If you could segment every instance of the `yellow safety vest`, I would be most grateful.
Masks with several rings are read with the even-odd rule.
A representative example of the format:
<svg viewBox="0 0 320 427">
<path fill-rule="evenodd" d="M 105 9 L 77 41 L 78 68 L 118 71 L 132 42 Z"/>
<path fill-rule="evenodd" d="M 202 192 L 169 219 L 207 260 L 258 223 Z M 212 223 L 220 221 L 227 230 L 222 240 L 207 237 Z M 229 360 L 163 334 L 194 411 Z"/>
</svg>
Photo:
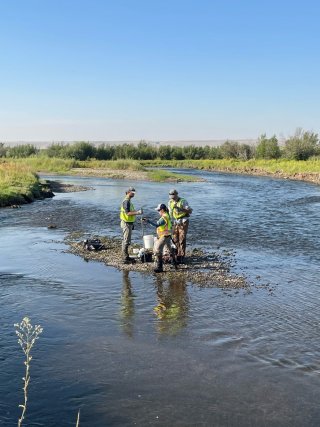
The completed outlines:
<svg viewBox="0 0 320 427">
<path fill-rule="evenodd" d="M 176 202 L 172 199 L 170 200 L 169 205 L 170 210 L 174 219 L 179 219 L 189 215 L 188 214 L 184 212 L 181 212 L 177 209 L 174 206 L 175 202 L 177 207 L 181 208 L 183 207 L 184 199 L 182 198 L 180 198 L 178 202 Z"/>
<path fill-rule="evenodd" d="M 169 214 L 168 213 L 164 213 L 162 216 L 166 223 L 165 224 L 158 227 L 157 228 L 157 234 L 159 238 L 163 237 L 164 236 L 170 236 L 172 233 L 172 226 Z"/>
<path fill-rule="evenodd" d="M 121 204 L 120 213 L 120 219 L 126 222 L 132 223 L 135 221 L 136 217 L 135 215 L 128 215 L 123 207 L 123 203 Z M 134 211 L 135 210 L 133 205 L 130 199 L 130 212 Z M 123 201 L 123 202 L 128 200 L 130 198 L 126 197 Z"/>
</svg>

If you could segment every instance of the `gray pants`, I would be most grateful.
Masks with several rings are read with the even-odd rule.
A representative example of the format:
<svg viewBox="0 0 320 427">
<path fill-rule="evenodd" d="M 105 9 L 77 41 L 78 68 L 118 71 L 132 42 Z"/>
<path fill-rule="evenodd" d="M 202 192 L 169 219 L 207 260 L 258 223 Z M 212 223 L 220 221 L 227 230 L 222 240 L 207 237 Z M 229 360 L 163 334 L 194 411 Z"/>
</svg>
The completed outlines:
<svg viewBox="0 0 320 427">
<path fill-rule="evenodd" d="M 172 252 L 171 247 L 171 236 L 163 236 L 157 240 L 154 246 L 154 255 L 157 257 L 162 256 L 164 248 L 167 247 L 167 248 L 170 254 Z"/>
<path fill-rule="evenodd" d="M 121 223 L 121 228 L 123 233 L 122 250 L 122 254 L 124 258 L 130 257 L 129 256 L 128 250 L 130 243 L 131 245 L 131 240 L 133 225 L 133 223 L 127 223 L 122 220 Z"/>
</svg>

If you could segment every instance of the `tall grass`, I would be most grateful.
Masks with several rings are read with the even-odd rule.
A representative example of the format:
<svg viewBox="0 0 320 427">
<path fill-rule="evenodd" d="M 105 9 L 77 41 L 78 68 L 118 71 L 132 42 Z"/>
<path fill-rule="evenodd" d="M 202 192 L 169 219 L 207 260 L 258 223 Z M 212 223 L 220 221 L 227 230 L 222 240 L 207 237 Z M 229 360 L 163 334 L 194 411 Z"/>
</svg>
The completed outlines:
<svg viewBox="0 0 320 427">
<path fill-rule="evenodd" d="M 35 174 L 29 166 L 15 162 L 8 163 L 0 163 L 0 207 L 6 206 L 12 204 L 20 204 L 32 200 L 37 197 L 40 197 L 41 190 L 38 176 Z"/>
<path fill-rule="evenodd" d="M 141 161 L 142 165 L 147 166 L 169 167 L 184 168 L 192 168 L 208 170 L 218 170 L 240 172 L 253 172 L 257 171 L 273 173 L 295 174 L 298 173 L 320 173 L 320 158 L 314 158 L 304 161 L 288 160 L 284 159 L 270 160 L 257 160 L 253 159 L 245 161 L 236 159 L 202 160 L 167 160 Z"/>
<path fill-rule="evenodd" d="M 127 159 L 119 160 L 111 160 L 107 161 L 99 160 L 90 160 L 82 161 L 71 159 L 64 159 L 52 157 L 40 156 L 32 157 L 14 160 L 14 162 L 20 163 L 30 166 L 34 171 L 40 172 L 69 173 L 74 168 L 96 168 L 101 169 L 124 170 L 144 171 L 144 168 L 139 161 Z"/>
<path fill-rule="evenodd" d="M 78 162 L 80 165 L 80 167 L 91 168 L 97 168 L 101 169 L 102 168 L 116 170 L 124 170 L 143 171 L 145 170 L 144 166 L 139 161 L 128 159 L 124 159 L 120 160 L 90 160 Z"/>
<path fill-rule="evenodd" d="M 40 172 L 65 173 L 69 172 L 73 168 L 77 167 L 81 167 L 80 162 L 73 159 L 69 159 L 51 158 L 44 156 L 37 157 L 32 157 L 17 159 L 14 160 L 15 163 L 29 166 L 33 171 Z"/>
<path fill-rule="evenodd" d="M 40 172 L 71 173 L 73 168 L 95 168 L 100 169 L 123 170 L 144 171 L 147 166 L 160 167 L 194 168 L 198 169 L 215 170 L 220 170 L 240 172 L 254 172 L 255 169 L 262 172 L 295 174 L 296 173 L 320 173 L 320 159 L 315 157 L 305 161 L 282 159 L 265 160 L 261 159 L 240 160 L 238 159 L 194 160 L 147 160 L 139 161 L 130 159 L 116 160 L 94 160 L 78 161 L 71 159 L 50 158 L 45 156 L 40 156 L 14 160 L 7 163 L 16 163 L 29 166 L 33 171 Z"/>
</svg>

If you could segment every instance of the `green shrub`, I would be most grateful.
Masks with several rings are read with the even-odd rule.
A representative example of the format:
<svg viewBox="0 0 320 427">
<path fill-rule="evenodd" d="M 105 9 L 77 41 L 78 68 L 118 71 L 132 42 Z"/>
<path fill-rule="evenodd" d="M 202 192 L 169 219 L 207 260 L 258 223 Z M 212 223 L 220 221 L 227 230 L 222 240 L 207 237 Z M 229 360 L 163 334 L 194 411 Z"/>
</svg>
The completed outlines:
<svg viewBox="0 0 320 427">
<path fill-rule="evenodd" d="M 268 139 L 265 134 L 264 134 L 260 136 L 256 149 L 256 157 L 262 159 L 276 159 L 281 157 L 281 153 L 280 148 L 278 144 L 278 141 L 275 135 Z"/>
<path fill-rule="evenodd" d="M 288 159 L 299 160 L 306 160 L 311 157 L 319 154 L 319 141 L 318 134 L 307 131 L 303 131 L 300 127 L 296 132 L 294 136 L 290 137 L 285 144 L 285 154 Z"/>
</svg>

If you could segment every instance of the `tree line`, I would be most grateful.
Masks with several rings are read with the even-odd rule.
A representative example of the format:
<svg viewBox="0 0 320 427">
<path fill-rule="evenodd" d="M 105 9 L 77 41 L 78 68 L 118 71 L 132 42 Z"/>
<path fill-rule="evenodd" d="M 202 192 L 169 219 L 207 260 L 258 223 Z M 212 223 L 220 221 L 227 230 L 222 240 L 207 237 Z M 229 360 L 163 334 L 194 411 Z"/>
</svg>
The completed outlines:
<svg viewBox="0 0 320 427">
<path fill-rule="evenodd" d="M 111 145 L 103 143 L 97 146 L 89 142 L 80 141 L 69 144 L 59 143 L 53 143 L 46 148 L 41 149 L 31 144 L 23 144 L 10 147 L 0 142 L 0 157 L 21 158 L 43 155 L 65 159 L 86 160 L 90 159 L 103 160 L 131 159 L 136 160 L 193 160 L 216 159 L 237 159 L 241 160 L 258 159 L 276 159 L 283 158 L 295 160 L 306 160 L 312 157 L 320 157 L 320 141 L 318 135 L 313 132 L 299 129 L 281 145 L 275 135 L 269 138 L 265 134 L 261 135 L 255 145 L 251 145 L 234 141 L 225 141 L 221 146 L 197 146 L 193 145 L 183 146 L 161 145 L 151 144 L 141 140 L 137 145 L 129 143 Z"/>
</svg>

